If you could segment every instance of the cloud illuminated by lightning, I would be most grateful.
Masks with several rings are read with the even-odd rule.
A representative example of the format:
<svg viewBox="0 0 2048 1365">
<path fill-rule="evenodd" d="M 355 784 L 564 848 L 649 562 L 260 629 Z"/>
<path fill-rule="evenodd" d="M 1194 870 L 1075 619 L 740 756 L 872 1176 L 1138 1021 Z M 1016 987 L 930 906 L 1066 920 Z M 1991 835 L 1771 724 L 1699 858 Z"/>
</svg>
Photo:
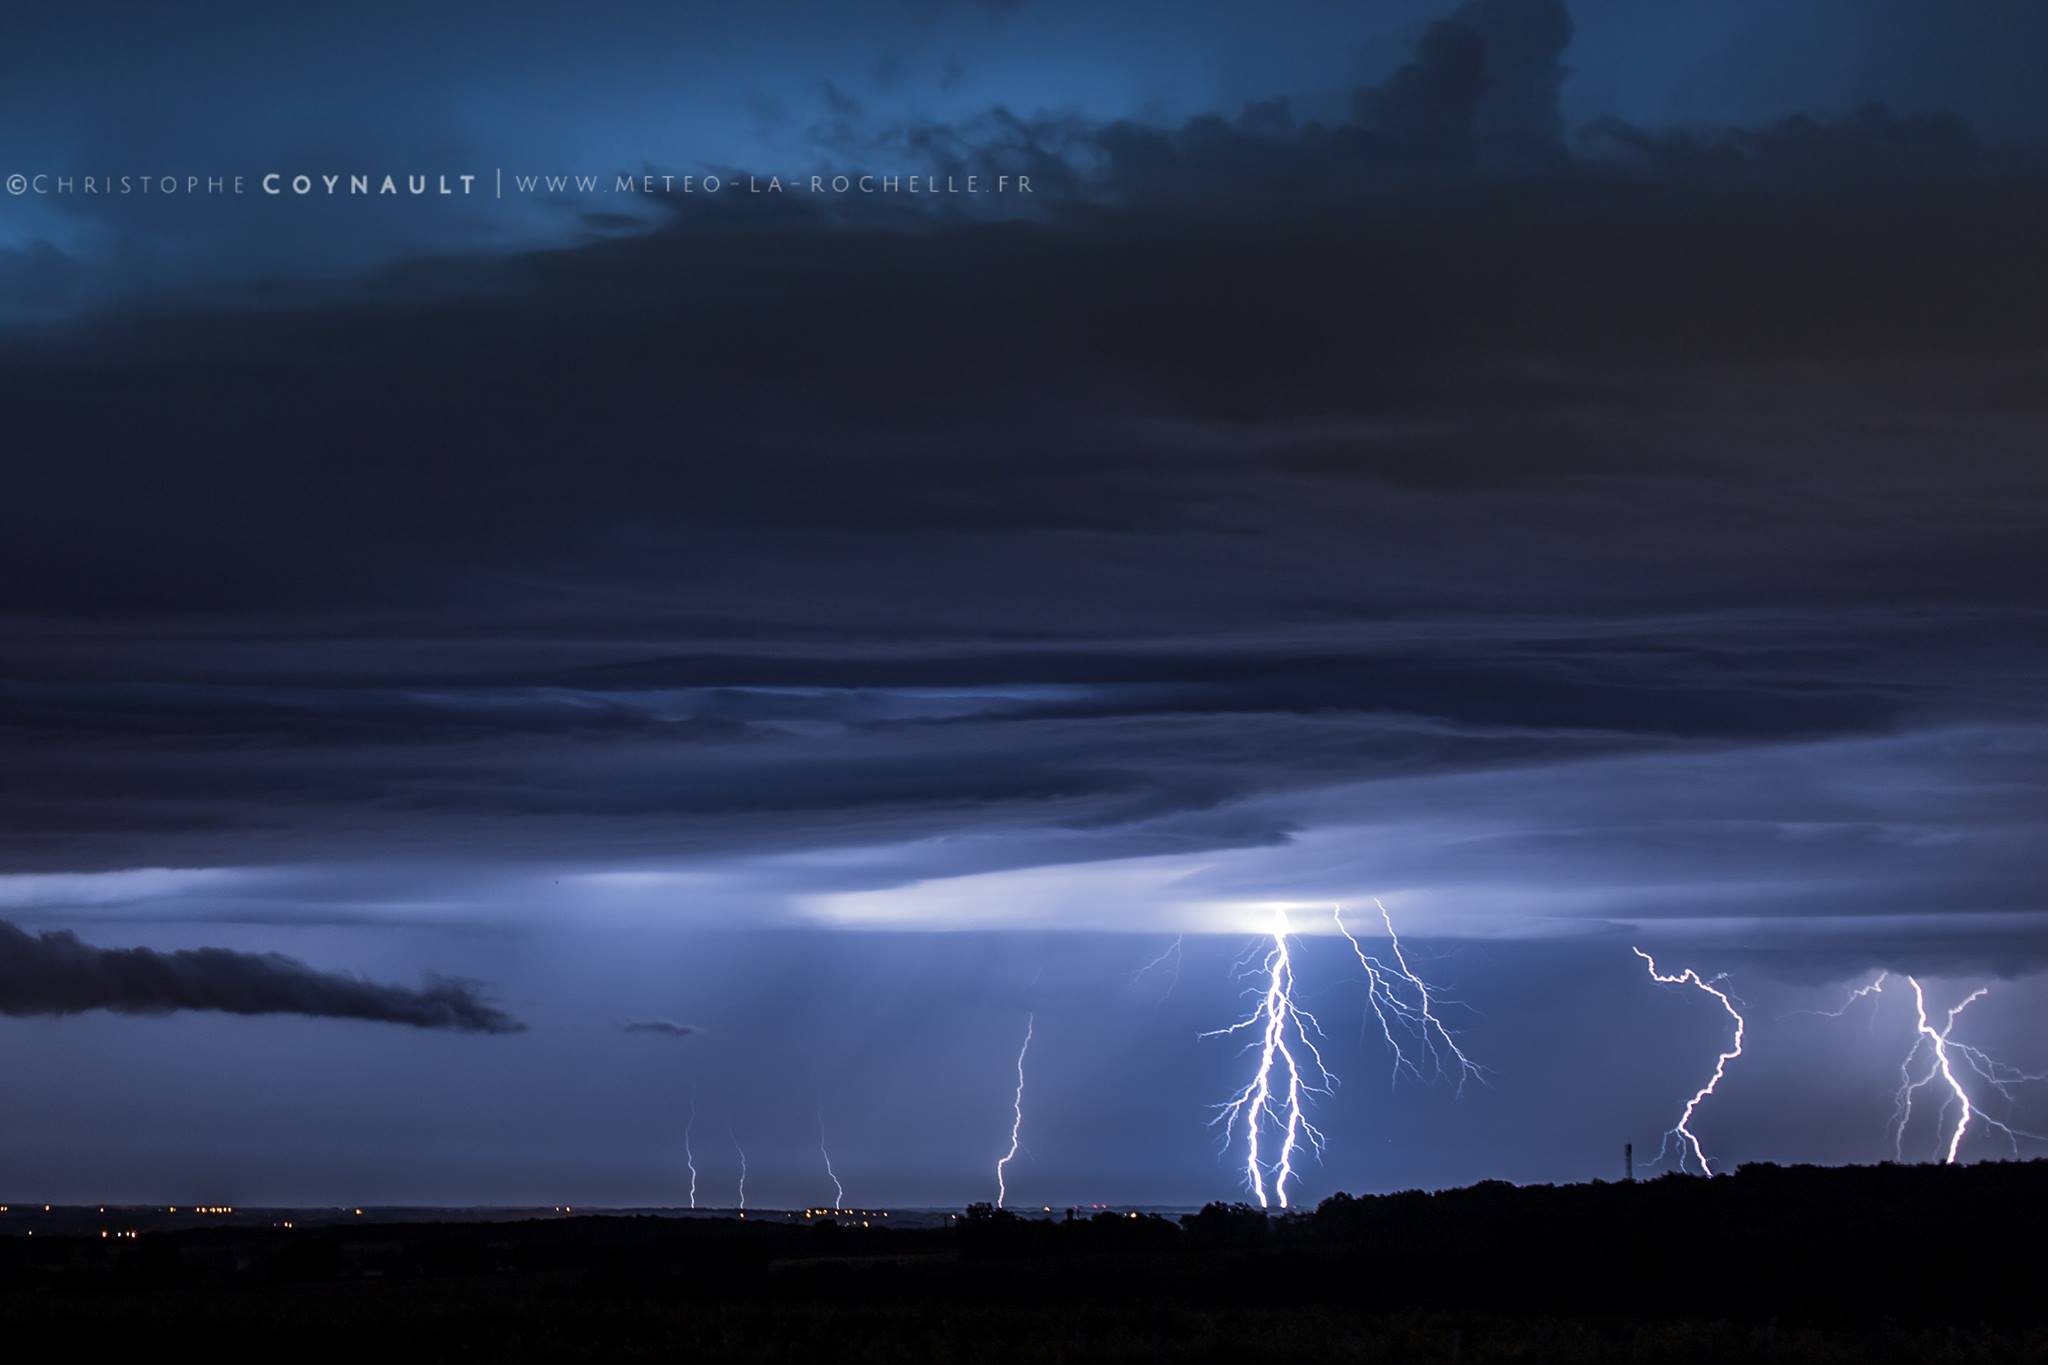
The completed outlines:
<svg viewBox="0 0 2048 1365">
<path fill-rule="evenodd" d="M 1385 903 L 1373 898 L 1385 927 L 1395 965 L 1390 966 L 1367 952 L 1345 924 L 1340 906 L 1332 906 L 1334 921 L 1365 972 L 1368 986 L 1368 1000 L 1393 1057 L 1393 1076 L 1397 1079 L 1403 1069 L 1419 1080 L 1425 1075 L 1408 1048 L 1396 1037 L 1395 1024 L 1416 1041 L 1428 1057 L 1435 1079 L 1455 1078 L 1456 1092 L 1461 1095 L 1468 1079 L 1487 1084 L 1487 1072 L 1468 1057 L 1434 1011 L 1431 987 L 1411 970 Z M 1396 991 L 1393 981 L 1402 982 L 1402 990 Z"/>
<path fill-rule="evenodd" d="M 1337 1081 L 1324 1064 L 1313 1038 L 1323 1033 L 1314 1016 L 1296 1003 L 1288 921 L 1280 908 L 1262 964 L 1251 976 L 1264 982 L 1248 991 L 1259 1000 L 1252 1012 L 1235 1024 L 1198 1035 L 1205 1038 L 1252 1032 L 1244 1051 L 1259 1054 L 1253 1080 L 1221 1106 L 1212 1124 L 1222 1124 L 1227 1151 L 1241 1124 L 1244 1133 L 1246 1182 L 1262 1207 L 1269 1207 L 1269 1197 L 1283 1209 L 1289 1207 L 1287 1188 L 1299 1144 L 1305 1141 L 1319 1157 L 1324 1148 L 1324 1137 L 1305 1115 L 1308 1094 L 1327 1094 Z M 1269 1126 L 1277 1129 L 1277 1155 L 1269 1162 L 1262 1158 L 1262 1132 Z"/>
<path fill-rule="evenodd" d="M 1035 1028 L 1035 1015 L 1027 1015 L 1027 1030 L 1016 1060 L 1016 1086 L 1013 1102 L 1013 1119 L 1008 1150 L 995 1165 L 998 1187 L 997 1208 L 1003 1208 L 1006 1198 L 1005 1168 L 1017 1155 L 1020 1147 L 1022 1112 L 1022 1100 L 1025 1084 L 1024 1064 Z"/>
<path fill-rule="evenodd" d="M 1660 974 L 1653 958 L 1638 947 L 1631 949 L 1645 962 L 1653 979 L 1664 984 L 1691 984 L 1714 998 L 1734 1022 L 1735 1028 L 1731 1049 L 1718 1056 L 1712 1076 L 1686 1104 L 1678 1124 L 1666 1133 L 1656 1161 L 1661 1163 L 1673 1138 L 1678 1139 L 1678 1159 L 1680 1170 L 1684 1169 L 1686 1152 L 1688 1148 L 1703 1174 L 1711 1176 L 1713 1171 L 1700 1143 L 1689 1125 L 1701 1103 L 1714 1093 L 1725 1074 L 1728 1063 L 1742 1055 L 1745 1021 L 1728 994 L 1716 985 L 1720 978 L 1708 981 L 1689 968 L 1676 975 Z"/>
</svg>

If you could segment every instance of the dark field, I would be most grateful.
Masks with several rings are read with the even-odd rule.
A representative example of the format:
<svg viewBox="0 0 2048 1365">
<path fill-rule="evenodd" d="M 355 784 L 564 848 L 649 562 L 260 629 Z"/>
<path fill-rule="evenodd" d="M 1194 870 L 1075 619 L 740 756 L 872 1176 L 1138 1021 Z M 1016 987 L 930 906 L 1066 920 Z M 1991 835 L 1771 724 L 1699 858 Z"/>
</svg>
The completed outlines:
<svg viewBox="0 0 2048 1365">
<path fill-rule="evenodd" d="M 980 1208 L 953 1227 L 857 1227 L 834 1222 L 575 1215 L 492 1222 L 352 1220 L 174 1228 L 123 1236 L 21 1234 L 20 1210 L 1 1223 L 0 1324 L 12 1360 L 258 1353 L 311 1361 L 852 1360 L 1870 1361 L 2048 1360 L 2048 1299 L 2023 1241 L 2048 1193 L 2048 1162 L 1967 1167 L 1747 1168 L 1731 1177 L 1551 1188 L 1486 1185 L 1443 1193 L 1330 1200 L 1314 1211 L 1278 1219 L 1218 1205 L 1177 1221 L 1121 1213 L 1026 1223 Z"/>
</svg>

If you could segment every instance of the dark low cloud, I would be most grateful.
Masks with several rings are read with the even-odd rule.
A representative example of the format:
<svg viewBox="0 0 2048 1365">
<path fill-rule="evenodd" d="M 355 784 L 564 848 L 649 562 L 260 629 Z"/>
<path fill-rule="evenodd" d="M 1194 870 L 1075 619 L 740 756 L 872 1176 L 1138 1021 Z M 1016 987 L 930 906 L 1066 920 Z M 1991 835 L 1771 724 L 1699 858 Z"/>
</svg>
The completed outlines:
<svg viewBox="0 0 2048 1365">
<path fill-rule="evenodd" d="M 422 1029 L 492 1033 L 519 1032 L 526 1026 L 485 1001 L 471 983 L 430 976 L 417 988 L 370 982 L 344 974 L 322 971 L 288 956 L 206 948 L 162 952 L 148 948 L 104 948 L 85 943 L 69 931 L 28 932 L 0 920 L 0 1014 L 15 1016 L 72 1014 L 96 1009 L 149 1016 L 187 1010 L 249 1015 L 284 1014 L 393 1023 Z"/>
<path fill-rule="evenodd" d="M 664 1018 L 650 1018 L 624 1021 L 619 1026 L 625 1032 L 668 1036 L 680 1038 L 693 1036 L 703 1031 L 697 1025 L 681 1023 Z"/>
<path fill-rule="evenodd" d="M 1032 209 L 1004 222 L 940 199 L 818 208 L 731 198 L 554 252 L 422 259 L 365 289 L 281 290 L 264 307 L 112 314 L 0 346 L 14 484 L 1 506 L 0 872 L 46 875 L 157 867 L 279 870 L 308 914 L 497 913 L 534 899 L 498 878 L 720 867 L 724 917 L 790 914 L 790 897 L 1173 854 L 1243 861 L 1232 898 L 1296 878 L 1307 896 L 1338 876 L 1315 833 L 1347 822 L 1376 830 L 1373 880 L 1510 906 L 1549 899 L 1667 919 L 1929 913 L 2030 914 L 2031 828 L 1976 798 L 2042 786 L 2042 404 L 2034 321 L 2048 305 L 2048 169 L 1941 113 L 1866 111 L 1716 130 L 1564 122 L 1574 18 L 1554 0 L 1472 0 L 1346 100 L 1274 100 L 1174 123 L 1009 111 L 916 125 L 844 107 L 846 158 L 1041 176 Z M 281 912 L 268 884 L 177 909 L 258 921 Z M 67 915 L 79 906 L 29 883 L 5 890 L 24 914 Z M 348 884 L 369 858 L 378 884 L 358 898 L 314 889 Z"/>
</svg>

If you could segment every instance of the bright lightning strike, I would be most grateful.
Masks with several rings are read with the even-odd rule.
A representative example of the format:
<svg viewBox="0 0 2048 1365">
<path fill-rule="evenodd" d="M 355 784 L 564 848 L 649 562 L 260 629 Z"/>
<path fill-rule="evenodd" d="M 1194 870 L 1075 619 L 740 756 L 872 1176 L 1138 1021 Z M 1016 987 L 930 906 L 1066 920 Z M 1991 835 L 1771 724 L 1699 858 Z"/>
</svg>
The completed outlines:
<svg viewBox="0 0 2048 1365">
<path fill-rule="evenodd" d="M 836 1213 L 846 1207 L 843 1186 L 836 1174 L 826 1141 L 822 1112 L 819 1122 L 819 1149 L 823 1158 L 827 1173 L 835 1188 L 833 1209 Z"/>
<path fill-rule="evenodd" d="M 1949 1047 L 1950 1035 L 1960 1014 L 1988 992 L 1981 987 L 1948 1010 L 1944 1026 L 1937 1032 L 1929 1022 L 1924 990 L 1916 978 L 1907 977 L 1914 994 L 1916 1013 L 1916 1038 L 1912 1049 L 1901 1066 L 1901 1086 L 1898 1092 L 1895 1119 L 1895 1151 L 1902 1148 L 1904 1132 L 1911 1116 L 1913 1094 L 1939 1075 L 1951 1093 L 1951 1098 L 1943 1103 L 1944 1114 L 1952 1104 L 1960 1111 L 1946 1150 L 1945 1164 L 1956 1164 L 1962 1140 L 1975 1113 L 1969 1097 L 1952 1069 Z M 1912 1063 L 1925 1052 L 1932 1060 L 1928 1072 L 1917 1080 L 1911 1076 Z"/>
<path fill-rule="evenodd" d="M 1013 1120 L 1008 1151 L 996 1162 L 996 1174 L 998 1186 L 997 1209 L 1003 1208 L 1006 1198 L 1005 1168 L 1017 1155 L 1020 1148 L 1022 1113 L 1022 1101 L 1025 1084 L 1024 1064 L 1035 1028 L 1035 1015 L 1027 1015 L 1027 1030 L 1016 1061 L 1017 1082 L 1013 1100 Z"/>
<path fill-rule="evenodd" d="M 1976 1119 L 2002 1135 L 2017 1156 L 2019 1138 L 2048 1142 L 2042 1135 L 2017 1130 L 1991 1116 L 1972 1101 L 1953 1062 L 1957 1057 L 2009 1102 L 2015 1098 L 2011 1088 L 2018 1083 L 2048 1080 L 2048 1076 L 2022 1072 L 1997 1061 L 1981 1050 L 1951 1037 L 1959 1016 L 1989 991 L 1981 986 L 1948 1010 L 1939 1030 L 1931 1024 L 1924 991 L 1917 979 L 1908 975 L 1916 1011 L 1914 1042 L 1900 1068 L 1901 1083 L 1895 1097 L 1893 1127 L 1895 1155 L 1903 1157 L 1903 1144 L 1916 1093 L 1939 1078 L 1948 1092 L 1939 1112 L 1943 1121 L 1952 1110 L 1958 1115 L 1943 1150 L 1943 1164 L 1958 1164 L 1963 1139 Z M 1923 1057 L 1927 1059 L 1926 1073 L 1915 1077 L 1913 1067 Z"/>
<path fill-rule="evenodd" d="M 1938 1135 L 1936 1150 L 1944 1164 L 1958 1164 L 1964 1137 L 1976 1120 L 2002 1135 L 2017 1157 L 2021 1138 L 2048 1142 L 2048 1137 L 2013 1128 L 1991 1116 L 1970 1096 L 1955 1062 L 1959 1057 L 1971 1072 L 1991 1086 L 2008 1104 L 2016 1099 L 2012 1088 L 2020 1083 L 2048 1081 L 2048 1076 L 2019 1071 L 1952 1036 L 1958 1019 L 1971 1005 L 1988 994 L 1988 988 L 1978 988 L 1947 1011 L 1939 1028 L 1932 1023 L 1923 985 L 1911 975 L 1904 977 L 1912 992 L 1915 1014 L 1913 1041 L 1900 1065 L 1900 1077 L 1891 1124 L 1895 1157 L 1903 1159 L 1904 1139 L 1913 1114 L 1915 1096 L 1938 1079 L 1946 1093 L 1939 1111 L 1938 1131 L 1953 1110 L 1957 1117 L 1944 1142 Z M 1842 1005 L 1834 1010 L 1801 1010 L 1793 1013 L 1840 1019 L 1861 1000 L 1882 994 L 1891 974 L 1882 970 L 1869 984 L 1852 990 Z"/>
<path fill-rule="evenodd" d="M 738 1192 L 738 1209 L 743 1215 L 746 1209 L 747 1158 L 743 1146 L 739 1143 L 735 1132 L 729 1129 L 729 1135 L 738 1155 L 739 1165 Z"/>
<path fill-rule="evenodd" d="M 1253 1079 L 1219 1109 L 1213 1124 L 1222 1124 L 1226 1151 L 1242 1124 L 1246 1151 L 1246 1181 L 1262 1208 L 1269 1206 L 1269 1197 L 1283 1209 L 1289 1207 L 1287 1189 L 1299 1143 L 1305 1141 L 1319 1157 L 1324 1148 L 1324 1137 L 1305 1116 L 1307 1094 L 1327 1094 L 1337 1081 L 1326 1068 L 1312 1038 L 1323 1033 L 1314 1016 L 1296 1003 L 1287 918 L 1281 909 L 1259 972 L 1265 983 L 1248 991 L 1260 1001 L 1247 1017 L 1230 1026 L 1198 1035 L 1204 1038 L 1252 1032 L 1244 1051 L 1256 1051 L 1260 1057 Z M 1269 1161 L 1262 1158 L 1262 1133 L 1269 1127 L 1277 1129 L 1277 1155 Z"/>
<path fill-rule="evenodd" d="M 1631 949 L 1645 962 L 1653 979 L 1664 984 L 1690 984 L 1715 998 L 1734 1022 L 1735 1028 L 1731 1049 L 1718 1056 L 1712 1076 L 1686 1104 L 1678 1124 L 1667 1132 L 1657 1158 L 1661 1162 L 1672 1139 L 1679 1139 L 1678 1156 L 1680 1170 L 1684 1169 L 1687 1147 L 1704 1175 L 1712 1176 L 1713 1171 L 1697 1137 L 1690 1128 L 1691 1121 L 1701 1103 L 1714 1093 L 1725 1074 L 1727 1064 L 1742 1055 L 1745 1021 L 1728 994 L 1711 981 L 1701 978 L 1691 967 L 1676 975 L 1660 974 L 1653 958 L 1638 947 Z"/>
<path fill-rule="evenodd" d="M 1341 906 L 1332 906 L 1335 922 L 1366 974 L 1369 1002 L 1393 1057 L 1393 1075 L 1396 1080 L 1403 1069 L 1419 1080 L 1425 1076 L 1415 1057 L 1395 1034 L 1396 1023 L 1425 1051 L 1436 1079 L 1455 1078 L 1456 1092 L 1461 1095 L 1468 1079 L 1487 1084 L 1486 1070 L 1470 1060 L 1433 1010 L 1432 988 L 1410 968 L 1387 907 L 1375 897 L 1395 962 L 1392 967 L 1367 952 L 1343 921 Z M 1396 980 L 1402 984 L 1400 992 L 1391 984 Z"/>
</svg>

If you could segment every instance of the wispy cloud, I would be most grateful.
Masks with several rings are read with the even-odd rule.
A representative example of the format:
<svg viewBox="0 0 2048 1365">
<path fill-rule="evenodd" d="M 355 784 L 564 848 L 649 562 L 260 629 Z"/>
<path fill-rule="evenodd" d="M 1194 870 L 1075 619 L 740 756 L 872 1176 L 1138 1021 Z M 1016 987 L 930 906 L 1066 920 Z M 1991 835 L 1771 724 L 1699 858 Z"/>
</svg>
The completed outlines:
<svg viewBox="0 0 2048 1365">
<path fill-rule="evenodd" d="M 697 1025 L 682 1023 L 663 1018 L 651 1018 L 624 1021 L 619 1026 L 625 1032 L 664 1035 L 679 1038 L 693 1036 L 703 1031 Z"/>
</svg>

